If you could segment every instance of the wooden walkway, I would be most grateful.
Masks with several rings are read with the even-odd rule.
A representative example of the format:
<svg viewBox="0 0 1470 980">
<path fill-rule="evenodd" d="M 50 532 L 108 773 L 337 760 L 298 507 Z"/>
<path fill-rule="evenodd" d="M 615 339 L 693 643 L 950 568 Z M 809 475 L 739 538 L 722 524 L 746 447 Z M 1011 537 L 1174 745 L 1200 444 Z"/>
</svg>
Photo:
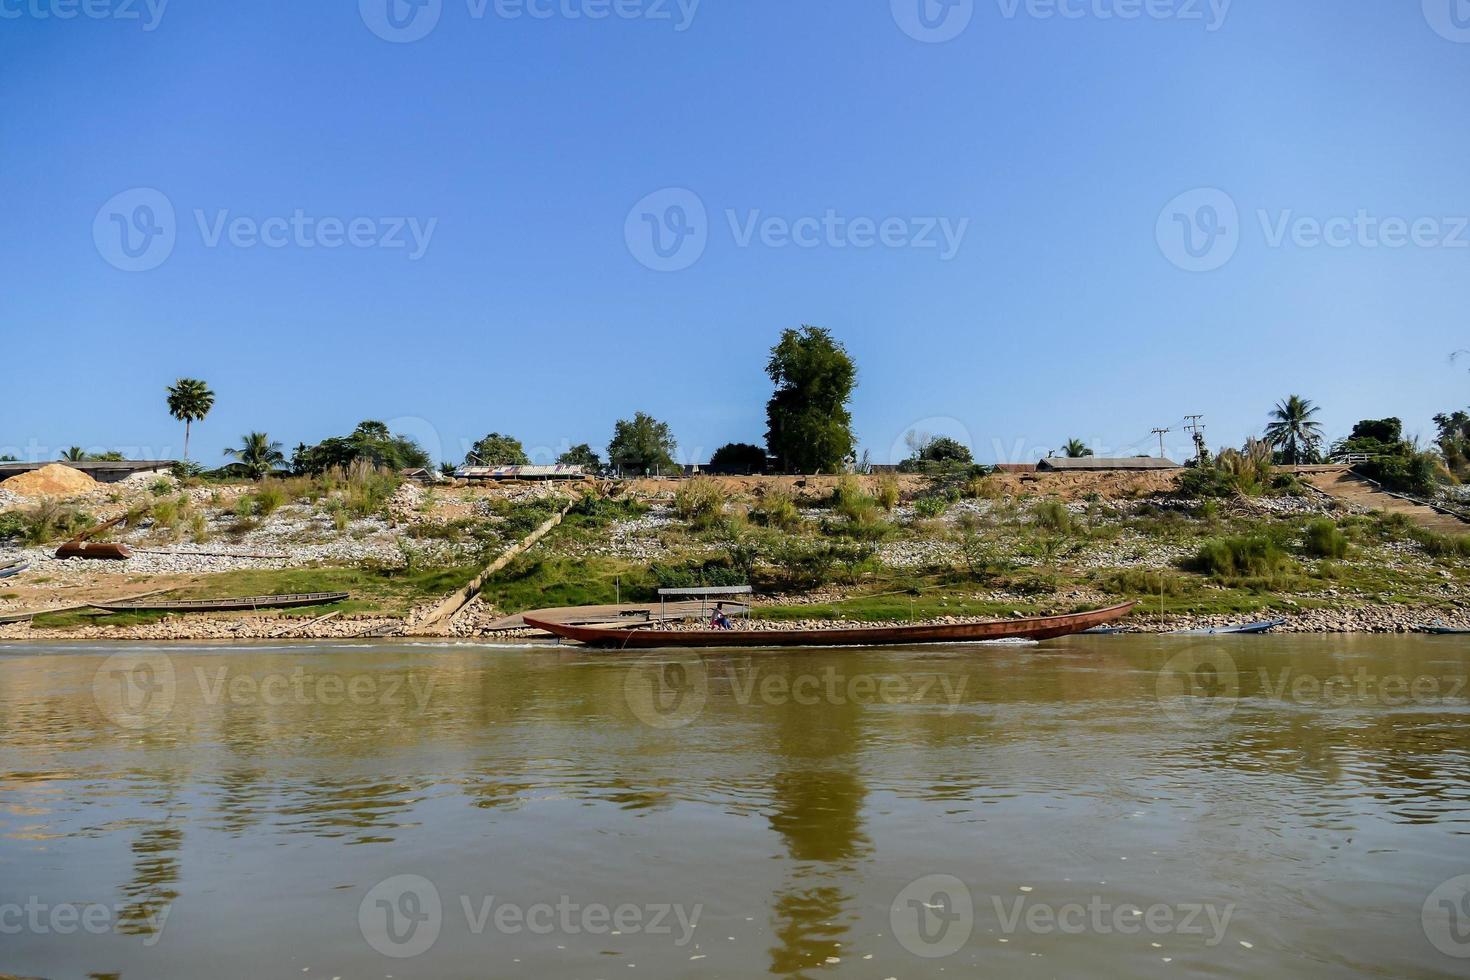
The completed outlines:
<svg viewBox="0 0 1470 980">
<path fill-rule="evenodd" d="M 1470 534 L 1470 524 L 1453 515 L 1380 490 L 1371 483 L 1354 474 L 1345 466 L 1304 467 L 1297 471 L 1306 482 L 1332 497 L 1363 508 L 1404 515 L 1421 528 L 1437 533 L 1455 536 Z"/>
</svg>

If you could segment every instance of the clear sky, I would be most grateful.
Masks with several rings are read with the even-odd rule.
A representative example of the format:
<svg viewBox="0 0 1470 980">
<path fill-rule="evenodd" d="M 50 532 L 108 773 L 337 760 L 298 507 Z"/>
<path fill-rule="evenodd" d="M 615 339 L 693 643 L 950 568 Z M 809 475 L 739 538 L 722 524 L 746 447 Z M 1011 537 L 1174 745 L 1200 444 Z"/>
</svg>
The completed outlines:
<svg viewBox="0 0 1470 980">
<path fill-rule="evenodd" d="M 511 432 L 542 453 L 585 441 L 604 448 L 616 418 L 642 409 L 672 423 L 684 461 L 764 434 L 765 354 L 784 327 L 828 326 L 860 365 L 853 415 L 861 445 L 885 462 L 911 428 L 966 437 L 982 461 L 1031 459 L 1075 435 L 1108 452 L 1158 450 L 1149 429 L 1170 426 L 1169 446 L 1183 447 L 1182 417 L 1202 413 L 1215 447 L 1258 433 L 1273 402 L 1295 392 L 1317 401 L 1333 438 L 1359 418 L 1396 415 L 1427 437 L 1434 413 L 1470 405 L 1470 362 L 1449 363 L 1450 351 L 1470 346 L 1470 126 L 1470 2 L 1454 0 L 961 0 L 312 0 L 0 0 L 0 177 L 6 194 L 0 252 L 1 451 L 49 459 L 70 445 L 174 456 L 183 432 L 164 412 L 163 387 L 180 375 L 207 379 L 219 402 L 194 435 L 194 457 L 211 462 L 253 428 L 294 447 L 383 418 L 451 460 L 487 431 Z"/>
</svg>

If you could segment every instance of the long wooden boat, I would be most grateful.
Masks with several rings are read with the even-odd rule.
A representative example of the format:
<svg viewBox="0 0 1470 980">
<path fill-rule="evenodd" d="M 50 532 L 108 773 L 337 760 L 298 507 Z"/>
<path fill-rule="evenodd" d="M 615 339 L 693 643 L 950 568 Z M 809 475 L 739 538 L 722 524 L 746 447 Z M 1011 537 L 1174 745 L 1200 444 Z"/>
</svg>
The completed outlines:
<svg viewBox="0 0 1470 980">
<path fill-rule="evenodd" d="M 1288 620 L 1283 618 L 1252 623 L 1179 631 L 1175 631 L 1170 635 L 1199 636 L 1237 634 L 1255 634 L 1264 633 L 1286 624 Z"/>
<path fill-rule="evenodd" d="M 29 563 L 23 559 L 19 559 L 4 564 L 0 564 L 0 579 L 12 577 L 26 571 L 29 567 Z"/>
<path fill-rule="evenodd" d="M 1453 627 L 1440 624 L 1431 624 L 1416 627 L 1421 632 L 1437 635 L 1465 635 L 1470 634 L 1470 628 Z"/>
<path fill-rule="evenodd" d="M 155 600 L 113 603 L 93 604 L 92 608 L 110 612 L 221 612 L 266 609 L 295 608 L 331 604 L 347 600 L 351 594 L 346 592 L 334 592 L 212 599 L 172 600 Z"/>
<path fill-rule="evenodd" d="M 975 623 L 831 629 L 775 630 L 726 630 L 664 631 L 634 626 L 604 627 L 577 626 L 524 617 L 525 626 L 594 647 L 622 649 L 645 649 L 685 647 L 859 646 L 922 644 L 1022 638 L 1039 640 L 1075 634 L 1124 617 L 1139 603 L 1131 602 L 1107 608 L 1067 615 Z"/>
</svg>

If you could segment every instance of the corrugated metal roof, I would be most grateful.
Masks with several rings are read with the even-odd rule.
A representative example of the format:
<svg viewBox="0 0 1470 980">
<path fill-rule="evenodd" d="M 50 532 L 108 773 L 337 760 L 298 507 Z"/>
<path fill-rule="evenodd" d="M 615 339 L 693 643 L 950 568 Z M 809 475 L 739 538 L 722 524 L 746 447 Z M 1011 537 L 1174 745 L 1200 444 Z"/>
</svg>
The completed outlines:
<svg viewBox="0 0 1470 980">
<path fill-rule="evenodd" d="M 456 477 L 466 479 L 527 479 L 572 478 L 585 476 L 585 468 L 580 465 L 514 465 L 491 467 L 461 467 L 454 472 Z"/>
<path fill-rule="evenodd" d="M 1148 457 L 1120 458 L 1085 457 L 1075 458 L 1060 457 L 1043 459 L 1036 465 L 1040 471 L 1096 471 L 1119 470 L 1169 470 L 1181 468 L 1179 464 L 1167 459 Z"/>
</svg>

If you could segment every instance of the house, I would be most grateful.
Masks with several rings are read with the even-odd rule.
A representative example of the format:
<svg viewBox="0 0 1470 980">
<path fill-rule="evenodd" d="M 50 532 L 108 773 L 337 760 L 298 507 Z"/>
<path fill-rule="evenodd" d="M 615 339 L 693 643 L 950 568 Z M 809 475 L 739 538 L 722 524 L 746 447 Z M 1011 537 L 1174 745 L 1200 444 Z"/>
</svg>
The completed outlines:
<svg viewBox="0 0 1470 980">
<path fill-rule="evenodd" d="M 1181 465 L 1167 459 L 1150 457 L 1116 458 L 1092 457 L 1053 457 L 1040 460 L 1036 466 L 1037 472 L 1062 472 L 1153 471 L 1165 471 L 1181 469 Z"/>
<path fill-rule="evenodd" d="M 87 474 L 95 480 L 104 483 L 116 483 L 132 477 L 162 476 L 171 474 L 173 467 L 178 464 L 172 460 L 94 460 L 73 462 L 62 460 L 59 464 Z M 57 461 L 38 462 L 0 462 L 0 481 L 24 473 L 40 469 Z"/>
</svg>

